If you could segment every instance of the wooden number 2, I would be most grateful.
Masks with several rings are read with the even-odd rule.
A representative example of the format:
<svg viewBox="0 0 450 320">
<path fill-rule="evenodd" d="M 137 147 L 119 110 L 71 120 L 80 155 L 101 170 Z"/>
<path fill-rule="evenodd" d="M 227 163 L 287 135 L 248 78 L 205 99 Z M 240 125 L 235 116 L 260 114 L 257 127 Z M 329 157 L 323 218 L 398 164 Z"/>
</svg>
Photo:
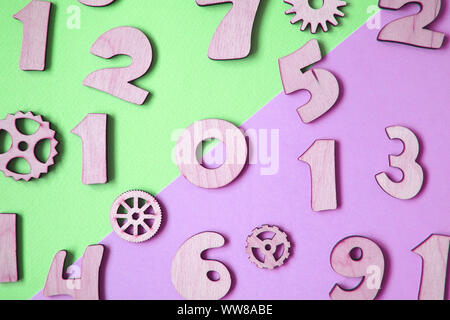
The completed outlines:
<svg viewBox="0 0 450 320">
<path fill-rule="evenodd" d="M 16 251 L 16 214 L 0 214 L 0 283 L 13 282 L 17 282 L 18 280 L 17 262 Z"/>
<path fill-rule="evenodd" d="M 281 77 L 285 93 L 288 94 L 304 89 L 309 91 L 311 95 L 310 101 L 303 106 L 297 109 L 299 115 L 304 123 L 308 123 L 320 117 L 335 105 L 339 95 L 339 85 L 337 80 L 333 74 L 326 70 L 322 69 L 312 69 L 302 74 L 301 69 L 305 68 L 321 60 L 322 57 L 317 39 L 312 39 L 306 45 L 289 55 L 279 59 L 279 65 Z"/>
<path fill-rule="evenodd" d="M 376 180 L 380 186 L 385 192 L 394 197 L 400 199 L 410 199 L 416 196 L 420 191 L 422 187 L 424 178 L 424 173 L 422 168 L 416 161 L 419 154 L 419 142 L 415 134 L 408 128 L 400 126 L 392 126 L 385 129 L 390 139 L 400 139 L 404 145 L 404 150 L 399 156 L 390 155 L 389 160 L 390 166 L 400 169 L 403 173 L 403 179 L 399 182 L 394 182 L 383 172 L 376 175 Z"/>
<path fill-rule="evenodd" d="M 331 265 L 334 271 L 343 276 L 352 278 L 363 277 L 360 283 L 356 288 L 349 290 L 344 289 L 336 284 L 330 292 L 330 296 L 332 300 L 371 300 L 375 299 L 380 289 L 384 274 L 385 263 L 383 253 L 377 244 L 368 238 L 357 236 L 351 236 L 340 241 L 334 248 L 331 254 Z M 359 252 L 359 256 L 355 255 Z"/>
<path fill-rule="evenodd" d="M 51 8 L 52 3 L 43 1 L 33 0 L 24 8 L 21 11 L 14 15 L 14 17 L 23 23 L 23 36 L 20 66 L 21 70 L 32 70 L 41 71 L 45 70 L 47 39 L 48 28 Z"/>
<path fill-rule="evenodd" d="M 450 243 L 450 236 L 438 235 L 433 234 L 412 251 L 422 257 L 422 276 L 419 294 L 419 300 L 443 300 L 444 298 L 447 274 L 448 270 L 448 263 Z"/>
<path fill-rule="evenodd" d="M 336 182 L 335 165 L 335 140 L 316 140 L 313 145 L 298 159 L 307 163 L 311 169 L 311 191 L 311 203 L 313 211 L 333 210 L 337 208 Z"/>
<path fill-rule="evenodd" d="M 230 289 L 231 285 L 231 278 L 230 273 L 226 266 L 219 261 L 205 260 L 201 257 L 202 252 L 209 249 L 222 247 L 226 241 L 223 236 L 214 232 L 203 232 L 192 237 L 185 242 L 177 252 L 172 264 L 172 281 L 175 288 L 181 296 L 189 300 L 216 300 L 220 299 L 226 295 Z M 207 275 L 211 272 L 215 272 L 219 274 L 220 279 L 212 279 Z"/>
<path fill-rule="evenodd" d="M 107 182 L 107 114 L 88 114 L 71 132 L 77 135 L 82 139 L 83 147 L 83 165 L 82 182 L 87 185 L 94 184 L 103 184 Z"/>
<path fill-rule="evenodd" d="M 444 33 L 432 31 L 425 28 L 434 21 L 439 14 L 441 7 L 441 0 L 379 0 L 379 6 L 384 9 L 399 9 L 407 3 L 418 3 L 421 7 L 421 11 L 414 15 L 395 20 L 384 27 L 380 32 L 378 36 L 378 40 L 396 42 L 427 48 L 432 48 L 434 49 L 441 48 L 445 35 Z"/>
<path fill-rule="evenodd" d="M 225 60 L 245 58 L 249 55 L 251 47 L 251 41 L 253 25 L 258 7 L 261 0 L 196 0 L 196 3 L 201 6 L 226 3 L 233 3 L 232 8 L 222 21 L 216 31 L 210 44 L 208 54 L 209 58 L 216 60 Z"/>
<path fill-rule="evenodd" d="M 101 7 L 106 6 L 110 4 L 116 0 L 79 0 L 79 2 L 88 6 L 97 7 Z"/>
<path fill-rule="evenodd" d="M 129 83 L 130 82 L 144 75 L 150 67 L 152 60 L 152 48 L 149 40 L 143 32 L 133 27 L 119 27 L 108 31 L 98 38 L 91 48 L 91 53 L 100 57 L 108 59 L 114 56 L 122 54 L 129 55 L 133 60 L 132 64 L 126 68 L 114 68 L 99 70 L 94 72 L 87 76 L 83 83 L 85 85 L 105 92 L 124 100 L 138 105 L 142 105 L 148 96 L 149 92 Z"/>
</svg>

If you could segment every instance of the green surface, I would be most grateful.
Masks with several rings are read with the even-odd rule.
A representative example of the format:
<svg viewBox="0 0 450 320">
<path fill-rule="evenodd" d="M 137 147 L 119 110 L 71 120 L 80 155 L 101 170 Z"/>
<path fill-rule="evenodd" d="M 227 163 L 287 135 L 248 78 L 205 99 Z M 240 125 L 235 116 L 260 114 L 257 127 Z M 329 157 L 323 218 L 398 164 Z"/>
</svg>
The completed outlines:
<svg viewBox="0 0 450 320">
<path fill-rule="evenodd" d="M 44 116 L 58 133 L 60 155 L 49 173 L 32 182 L 17 182 L 0 174 L 1 201 L 0 212 L 19 214 L 19 258 L 20 282 L 0 285 L 0 298 L 19 299 L 29 298 L 42 289 L 54 254 L 61 249 L 72 251 L 74 260 L 80 258 L 87 245 L 99 242 L 112 231 L 109 222 L 109 210 L 116 196 L 130 189 L 142 189 L 155 194 L 159 192 L 179 175 L 179 170 L 171 160 L 172 150 L 176 142 L 170 139 L 174 130 L 186 127 L 195 121 L 211 117 L 227 119 L 239 126 L 282 91 L 277 59 L 294 51 L 313 37 L 308 31 L 301 32 L 298 25 L 291 25 L 284 11 L 291 7 L 280 0 L 262 0 L 254 28 L 252 53 L 247 59 L 233 61 L 213 61 L 207 58 L 208 46 L 218 24 L 232 4 L 203 7 L 196 6 L 195 0 L 172 1 L 162 0 L 118 0 L 110 6 L 102 8 L 87 7 L 74 0 L 53 0 L 47 59 L 47 70 L 43 72 L 23 72 L 19 68 L 23 24 L 11 17 L 27 4 L 29 0 L 3 1 L 0 5 L 0 24 L 2 49 L 0 53 L 1 119 L 19 110 L 35 112 Z M 82 82 L 89 73 L 100 68 L 127 66 L 132 59 L 123 56 L 107 60 L 89 54 L 90 47 L 101 34 L 115 27 L 127 25 L 137 27 L 149 35 L 155 55 L 150 72 L 134 83 L 152 93 L 144 106 L 136 106 L 102 92 L 83 86 Z M 82 156 L 81 139 L 70 132 L 88 113 L 106 113 L 110 114 L 109 131 L 109 184 L 86 186 L 81 183 Z M 367 6 L 376 4 L 377 0 L 351 1 L 343 10 L 347 17 L 339 19 L 340 25 L 327 33 L 320 32 L 314 36 L 319 39 L 324 54 L 332 50 L 367 20 Z M 81 30 L 67 28 L 68 9 L 72 4 L 81 8 Z"/>
</svg>

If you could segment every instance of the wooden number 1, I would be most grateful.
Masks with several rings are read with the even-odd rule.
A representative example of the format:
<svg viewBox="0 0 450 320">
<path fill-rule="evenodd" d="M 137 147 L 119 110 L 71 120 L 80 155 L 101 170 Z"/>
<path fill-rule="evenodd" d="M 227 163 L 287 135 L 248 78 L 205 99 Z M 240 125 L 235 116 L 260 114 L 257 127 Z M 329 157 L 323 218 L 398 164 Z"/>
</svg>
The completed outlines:
<svg viewBox="0 0 450 320">
<path fill-rule="evenodd" d="M 239 59 L 247 57 L 250 53 L 252 32 L 255 16 L 261 0 L 196 0 L 196 3 L 201 6 L 233 2 L 232 8 L 222 21 L 216 31 L 211 42 L 208 53 L 209 58 L 215 60 L 222 60 Z"/>
<path fill-rule="evenodd" d="M 333 210 L 337 208 L 336 182 L 335 165 L 335 140 L 316 140 L 313 145 L 298 159 L 307 163 L 311 169 L 311 199 L 312 197 L 311 203 L 313 211 Z"/>
<path fill-rule="evenodd" d="M 16 214 L 0 214 L 0 283 L 13 282 L 19 281 L 18 280 L 16 248 Z"/>
<path fill-rule="evenodd" d="M 383 172 L 376 175 L 376 180 L 382 189 L 391 196 L 400 199 L 410 199 L 416 196 L 420 191 L 422 187 L 424 178 L 424 173 L 422 168 L 416 161 L 419 154 L 419 142 L 415 134 L 408 128 L 400 126 L 392 126 L 385 129 L 390 139 L 400 139 L 404 145 L 403 153 L 397 156 L 391 155 L 390 154 L 389 159 L 390 166 L 398 168 L 403 172 L 403 179 L 399 182 L 394 182 Z"/>
<path fill-rule="evenodd" d="M 82 178 L 83 184 L 89 185 L 92 184 L 103 184 L 107 182 L 107 114 L 88 114 L 81 123 L 80 123 L 71 131 L 82 139 L 83 147 L 83 169 Z"/>
<path fill-rule="evenodd" d="M 438 235 L 433 234 L 425 240 L 425 241 L 415 248 L 412 251 L 422 257 L 422 278 L 419 293 L 419 300 L 443 300 L 444 298 L 447 274 L 448 270 L 448 263 L 450 243 L 450 236 Z"/>
<path fill-rule="evenodd" d="M 21 70 L 34 70 L 41 71 L 45 70 L 47 39 L 48 28 L 51 8 L 52 3 L 43 1 L 33 0 L 24 8 L 21 11 L 14 15 L 14 17 L 23 23 L 23 36 L 20 66 Z"/>
<path fill-rule="evenodd" d="M 334 106 L 339 96 L 339 85 L 337 80 L 331 72 L 323 69 L 313 69 L 306 72 L 302 73 L 301 69 L 305 68 L 321 60 L 322 57 L 317 39 L 312 39 L 306 45 L 289 55 L 279 59 L 279 65 L 281 77 L 285 93 L 288 94 L 304 89 L 310 92 L 311 96 L 310 101 L 296 110 L 304 123 L 308 123 L 320 117 Z"/>
</svg>

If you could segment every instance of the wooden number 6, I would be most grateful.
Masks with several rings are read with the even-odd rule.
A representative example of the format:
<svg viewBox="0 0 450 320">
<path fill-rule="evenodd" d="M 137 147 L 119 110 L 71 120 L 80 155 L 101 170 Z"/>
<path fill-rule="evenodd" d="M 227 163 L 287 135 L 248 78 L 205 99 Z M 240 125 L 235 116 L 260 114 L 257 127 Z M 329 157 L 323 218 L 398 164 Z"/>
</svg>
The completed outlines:
<svg viewBox="0 0 450 320">
<path fill-rule="evenodd" d="M 232 8 L 222 21 L 216 31 L 211 42 L 208 53 L 209 58 L 215 60 L 225 60 L 245 58 L 249 55 L 251 47 L 251 41 L 253 25 L 260 0 L 196 0 L 196 3 L 201 6 L 226 3 L 233 3 Z"/>
<path fill-rule="evenodd" d="M 421 11 L 414 15 L 395 20 L 384 27 L 380 32 L 378 36 L 378 40 L 403 43 L 426 48 L 432 48 L 434 49 L 441 48 L 445 35 L 444 33 L 432 31 L 425 28 L 434 21 L 439 14 L 441 6 L 441 0 L 380 0 L 378 5 L 382 8 L 387 9 L 399 9 L 407 3 L 418 3 L 421 7 Z"/>
<path fill-rule="evenodd" d="M 222 247 L 226 241 L 223 236 L 214 232 L 203 232 L 192 237 L 185 242 L 177 252 L 172 264 L 172 281 L 174 286 L 181 296 L 189 300 L 216 300 L 220 299 L 226 295 L 230 289 L 231 285 L 231 278 L 230 273 L 225 265 L 218 261 L 208 260 L 204 260 L 201 256 L 202 252 L 209 249 Z M 220 279 L 217 280 L 210 279 L 209 273 L 214 272 L 219 273 Z"/>
<path fill-rule="evenodd" d="M 385 192 L 394 197 L 400 199 L 410 199 L 416 196 L 420 191 L 422 187 L 424 178 L 424 173 L 422 168 L 416 161 L 419 154 L 419 142 L 415 134 L 408 128 L 400 126 L 392 126 L 385 129 L 390 139 L 400 139 L 404 145 L 403 153 L 397 156 L 391 155 L 390 154 L 389 159 L 390 166 L 398 168 L 403 172 L 403 179 L 399 182 L 392 181 L 384 172 L 376 175 L 376 180 L 380 186 Z"/>
<path fill-rule="evenodd" d="M 87 76 L 83 83 L 85 85 L 105 92 L 124 100 L 141 106 L 145 101 L 149 92 L 129 83 L 130 82 L 144 75 L 150 67 L 152 60 L 152 48 L 149 40 L 143 32 L 133 27 L 119 27 L 108 31 L 98 38 L 91 48 L 91 53 L 100 57 L 108 59 L 114 56 L 122 54 L 128 55 L 133 59 L 133 63 L 127 68 L 114 68 L 99 70 L 94 72 Z"/>
<path fill-rule="evenodd" d="M 339 95 L 339 85 L 337 80 L 333 74 L 326 70 L 322 69 L 313 69 L 303 73 L 300 70 L 321 60 L 322 58 L 319 45 L 317 40 L 314 39 L 309 41 L 306 45 L 289 55 L 279 59 L 279 65 L 281 77 L 285 93 L 289 94 L 302 89 L 308 90 L 311 95 L 310 101 L 303 106 L 297 109 L 298 114 L 304 123 L 308 123 L 320 117 L 335 105 Z"/>
<path fill-rule="evenodd" d="M 343 276 L 353 278 L 362 277 L 360 284 L 355 288 L 350 290 L 344 289 L 336 284 L 330 292 L 330 296 L 332 300 L 371 300 L 375 299 L 380 289 L 384 274 L 384 265 L 385 265 L 383 253 L 377 244 L 368 238 L 357 236 L 351 236 L 340 241 L 334 248 L 331 254 L 331 265 L 334 271 Z"/>
</svg>

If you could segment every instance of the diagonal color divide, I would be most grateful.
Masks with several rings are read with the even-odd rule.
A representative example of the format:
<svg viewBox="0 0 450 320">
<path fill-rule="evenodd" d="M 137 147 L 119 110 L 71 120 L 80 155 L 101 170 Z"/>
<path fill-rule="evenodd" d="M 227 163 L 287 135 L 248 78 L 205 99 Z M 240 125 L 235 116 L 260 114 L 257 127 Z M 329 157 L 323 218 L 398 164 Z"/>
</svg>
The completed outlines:
<svg viewBox="0 0 450 320">
<path fill-rule="evenodd" d="M 222 261 L 231 270 L 234 284 L 226 299 L 328 299 L 328 293 L 336 282 L 353 287 L 358 283 L 357 279 L 346 280 L 332 271 L 329 261 L 331 250 L 338 241 L 350 235 L 366 236 L 378 243 L 386 256 L 387 269 L 379 299 L 417 299 L 421 274 L 421 260 L 411 250 L 433 233 L 450 234 L 450 221 L 448 201 L 450 168 L 448 164 L 450 160 L 448 123 L 450 119 L 448 81 L 450 66 L 448 58 L 448 44 L 440 50 L 429 50 L 403 45 L 376 41 L 378 30 L 370 30 L 363 26 L 317 65 L 333 72 L 339 79 L 342 89 L 341 98 L 335 108 L 313 124 L 304 125 L 297 116 L 296 108 L 308 101 L 308 95 L 304 90 L 288 96 L 281 93 L 245 123 L 242 127 L 248 129 L 279 130 L 279 161 L 275 175 L 260 175 L 263 167 L 270 173 L 266 165 L 248 165 L 239 178 L 229 186 L 215 190 L 199 189 L 180 177 L 158 195 L 167 219 L 159 234 L 150 241 L 139 245 L 127 243 L 112 233 L 101 242 L 107 247 L 102 276 L 102 297 L 108 299 L 180 299 L 170 280 L 171 262 L 180 245 L 191 236 L 202 231 L 215 231 L 224 235 L 228 241 L 223 248 L 213 250 L 206 256 Z M 426 172 L 426 182 L 421 194 L 413 200 L 401 201 L 388 196 L 377 184 L 374 177 L 379 171 L 387 171 L 397 178 L 401 177 L 399 172 L 388 168 L 387 155 L 401 153 L 401 143 L 388 140 L 384 128 L 395 124 L 407 126 L 418 135 L 422 148 L 419 160 Z M 309 168 L 297 159 L 315 139 L 337 139 L 339 206 L 337 210 L 314 214 L 310 207 L 310 181 Z M 293 244 L 292 255 L 284 266 L 273 271 L 261 270 L 247 260 L 244 241 L 254 228 L 262 224 L 276 224 L 287 232 Z M 450 30 L 449 10 L 445 8 L 434 28 L 441 30 Z M 400 15 L 394 12 L 382 12 L 383 24 Z M 40 292 L 35 298 L 43 298 Z"/>
</svg>

